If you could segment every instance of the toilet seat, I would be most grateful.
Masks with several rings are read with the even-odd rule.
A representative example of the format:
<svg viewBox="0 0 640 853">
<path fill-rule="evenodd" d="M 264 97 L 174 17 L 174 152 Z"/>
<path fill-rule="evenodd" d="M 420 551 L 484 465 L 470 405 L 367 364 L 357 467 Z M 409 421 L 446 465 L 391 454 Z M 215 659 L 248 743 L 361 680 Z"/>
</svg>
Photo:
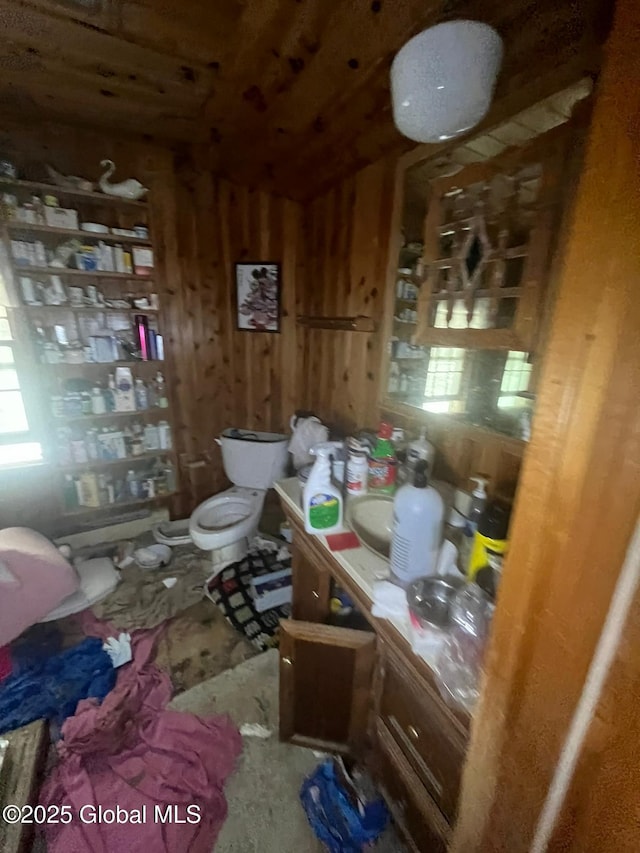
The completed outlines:
<svg viewBox="0 0 640 853">
<path fill-rule="evenodd" d="M 189 529 L 191 537 L 195 545 L 204 550 L 216 550 L 253 534 L 257 527 L 266 492 L 259 490 L 234 486 L 227 490 L 213 496 L 199 505 L 191 515 Z"/>
</svg>

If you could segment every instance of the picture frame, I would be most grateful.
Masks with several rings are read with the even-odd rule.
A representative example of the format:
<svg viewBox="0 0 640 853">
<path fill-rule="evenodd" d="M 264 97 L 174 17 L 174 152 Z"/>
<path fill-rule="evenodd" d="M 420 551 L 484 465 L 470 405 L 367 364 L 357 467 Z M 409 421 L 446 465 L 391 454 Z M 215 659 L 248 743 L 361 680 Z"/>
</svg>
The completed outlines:
<svg viewBox="0 0 640 853">
<path fill-rule="evenodd" d="M 236 319 L 236 328 L 240 331 L 279 333 L 281 313 L 281 263 L 269 261 L 235 263 Z"/>
</svg>

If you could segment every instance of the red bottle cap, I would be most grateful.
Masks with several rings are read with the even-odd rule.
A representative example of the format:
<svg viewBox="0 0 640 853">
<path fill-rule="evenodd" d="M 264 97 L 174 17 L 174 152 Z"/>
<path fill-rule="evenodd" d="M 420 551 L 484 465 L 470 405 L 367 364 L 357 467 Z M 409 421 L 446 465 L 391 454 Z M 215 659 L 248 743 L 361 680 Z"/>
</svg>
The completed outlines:
<svg viewBox="0 0 640 853">
<path fill-rule="evenodd" d="M 382 439 L 391 439 L 392 435 L 393 429 L 392 425 L 386 422 L 381 422 L 379 428 L 378 437 Z"/>
</svg>

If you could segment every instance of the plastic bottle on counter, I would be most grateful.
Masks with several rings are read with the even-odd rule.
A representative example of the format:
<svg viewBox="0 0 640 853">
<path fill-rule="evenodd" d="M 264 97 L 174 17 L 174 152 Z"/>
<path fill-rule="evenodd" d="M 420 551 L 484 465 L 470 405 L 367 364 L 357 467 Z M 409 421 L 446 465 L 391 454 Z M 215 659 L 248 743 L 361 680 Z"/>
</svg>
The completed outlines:
<svg viewBox="0 0 640 853">
<path fill-rule="evenodd" d="M 347 463 L 347 471 L 346 484 L 348 494 L 352 496 L 359 496 L 367 494 L 368 490 L 368 480 L 369 466 L 367 454 L 364 450 L 350 450 Z"/>
<path fill-rule="evenodd" d="M 393 512 L 394 519 L 390 555 L 390 569 L 394 578 L 403 586 L 420 577 L 436 574 L 439 551 L 442 541 L 444 506 L 441 496 L 436 489 L 428 485 L 427 466 L 426 460 L 419 460 L 413 474 L 413 482 L 406 484 L 399 489 L 395 497 Z"/>
<path fill-rule="evenodd" d="M 326 442 L 315 446 L 312 450 L 316 458 L 303 491 L 303 508 L 305 523 L 305 529 L 307 533 L 319 535 L 328 535 L 342 528 L 343 504 L 342 490 L 333 484 L 331 473 L 331 457 L 337 450 L 337 442 Z"/>
<path fill-rule="evenodd" d="M 435 448 L 426 438 L 426 428 L 423 427 L 420 432 L 419 438 L 414 440 L 408 445 L 407 452 L 407 463 L 411 469 L 415 469 L 417 462 L 423 460 L 427 462 L 428 469 L 428 473 L 432 475 L 435 456 Z"/>
<path fill-rule="evenodd" d="M 461 541 L 460 552 L 461 566 L 468 569 L 474 542 L 475 534 L 478 528 L 478 524 L 486 505 L 487 499 L 487 494 L 486 489 L 487 479 L 480 477 L 472 477 L 471 479 L 477 484 L 472 493 L 468 516 L 467 516 Z"/>
<path fill-rule="evenodd" d="M 368 464 L 368 488 L 370 492 L 386 494 L 393 494 L 395 490 L 396 473 L 397 463 L 395 452 L 391 439 L 393 428 L 389 423 L 381 422 L 377 437 L 377 441 L 371 453 Z"/>
</svg>

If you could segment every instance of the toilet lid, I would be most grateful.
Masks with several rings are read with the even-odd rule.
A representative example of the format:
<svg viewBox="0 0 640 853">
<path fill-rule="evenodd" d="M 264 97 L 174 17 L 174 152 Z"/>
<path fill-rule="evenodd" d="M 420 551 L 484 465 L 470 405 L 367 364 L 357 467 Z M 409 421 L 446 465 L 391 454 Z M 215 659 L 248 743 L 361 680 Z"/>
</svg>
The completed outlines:
<svg viewBox="0 0 640 853">
<path fill-rule="evenodd" d="M 196 519 L 197 524 L 200 529 L 213 532 L 228 528 L 247 519 L 253 512 L 255 508 L 255 503 L 241 498 L 230 496 L 214 501 L 203 507 Z"/>
</svg>

